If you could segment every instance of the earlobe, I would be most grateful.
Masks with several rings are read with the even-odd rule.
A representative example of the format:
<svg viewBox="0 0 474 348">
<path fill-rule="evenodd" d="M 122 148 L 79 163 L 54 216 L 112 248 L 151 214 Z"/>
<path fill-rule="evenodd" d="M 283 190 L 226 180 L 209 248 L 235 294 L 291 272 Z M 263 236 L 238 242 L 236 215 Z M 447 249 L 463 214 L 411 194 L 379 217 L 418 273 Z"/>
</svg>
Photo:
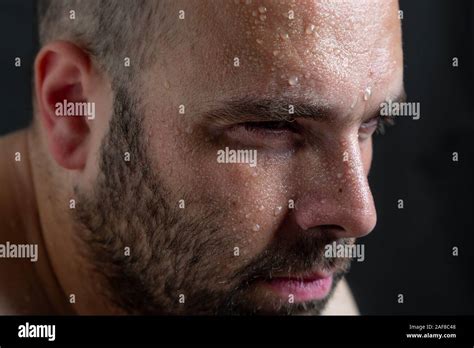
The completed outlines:
<svg viewBox="0 0 474 348">
<path fill-rule="evenodd" d="M 95 116 L 95 107 L 89 95 L 89 89 L 92 79 L 90 65 L 90 60 L 86 52 L 69 42 L 55 42 L 47 45 L 40 51 L 35 62 L 35 88 L 38 106 L 38 113 L 45 131 L 50 152 L 55 161 L 64 168 L 74 170 L 80 170 L 84 168 L 89 151 L 90 123 Z M 90 115 L 90 110 L 94 110 L 94 116 Z"/>
</svg>

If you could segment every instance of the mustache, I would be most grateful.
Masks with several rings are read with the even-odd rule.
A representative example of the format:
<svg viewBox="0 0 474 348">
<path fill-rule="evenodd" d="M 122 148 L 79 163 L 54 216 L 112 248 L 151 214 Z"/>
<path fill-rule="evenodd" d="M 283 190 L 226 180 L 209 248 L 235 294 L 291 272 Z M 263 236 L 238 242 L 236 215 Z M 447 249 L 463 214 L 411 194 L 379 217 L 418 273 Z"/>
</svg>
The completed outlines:
<svg viewBox="0 0 474 348">
<path fill-rule="evenodd" d="M 354 243 L 354 239 L 350 238 L 343 238 L 336 240 L 323 236 L 312 236 L 306 235 L 300 237 L 290 244 L 282 242 L 274 243 L 250 261 L 233 275 L 233 281 L 243 287 L 247 287 L 256 281 L 272 279 L 273 275 L 278 274 L 282 274 L 294 277 L 302 274 L 316 271 L 329 272 L 335 275 L 341 276 L 349 271 L 350 265 L 350 259 L 346 258 L 329 258 L 325 257 L 324 253 L 326 245 L 336 242 L 336 245 L 349 245 Z"/>
</svg>

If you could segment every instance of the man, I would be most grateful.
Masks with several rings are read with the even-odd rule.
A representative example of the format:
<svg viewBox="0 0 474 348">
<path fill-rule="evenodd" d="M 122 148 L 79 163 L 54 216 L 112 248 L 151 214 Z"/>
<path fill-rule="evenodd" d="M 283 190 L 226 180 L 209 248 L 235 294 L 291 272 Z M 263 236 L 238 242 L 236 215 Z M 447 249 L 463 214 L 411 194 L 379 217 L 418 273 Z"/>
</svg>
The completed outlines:
<svg viewBox="0 0 474 348">
<path fill-rule="evenodd" d="M 38 261 L 6 257 L 0 260 L 2 313 L 117 314 L 353 314 L 358 312 L 343 277 L 349 268 L 350 258 L 325 256 L 326 245 L 349 245 L 375 228 L 376 212 L 367 180 L 372 154 L 372 135 L 380 124 L 378 110 L 380 103 L 403 95 L 403 62 L 397 1 L 275 1 L 255 0 L 223 1 L 122 1 L 52 0 L 39 2 L 40 49 L 34 65 L 34 120 L 29 128 L 1 139 L 1 173 L 0 210 L 2 243 L 38 245 Z"/>
</svg>

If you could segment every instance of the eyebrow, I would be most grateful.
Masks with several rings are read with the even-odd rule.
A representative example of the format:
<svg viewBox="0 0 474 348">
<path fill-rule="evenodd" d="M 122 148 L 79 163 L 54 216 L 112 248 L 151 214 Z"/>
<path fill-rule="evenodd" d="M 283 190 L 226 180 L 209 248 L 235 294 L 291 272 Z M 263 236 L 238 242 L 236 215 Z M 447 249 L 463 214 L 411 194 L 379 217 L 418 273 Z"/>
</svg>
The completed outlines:
<svg viewBox="0 0 474 348">
<path fill-rule="evenodd" d="M 322 102 L 312 102 L 283 98 L 267 98 L 246 97 L 227 100 L 219 104 L 219 106 L 205 112 L 202 115 L 205 120 L 211 121 L 244 122 L 250 119 L 256 121 L 292 121 L 299 118 L 310 119 L 318 121 L 330 121 L 336 118 L 338 113 L 336 109 Z M 389 98 L 393 102 L 402 102 L 406 100 L 406 95 L 403 89 L 393 98 Z M 377 116 L 381 109 L 378 105 L 376 112 L 371 117 Z"/>
<path fill-rule="evenodd" d="M 331 110 L 323 104 L 314 104 L 306 102 L 295 101 L 284 98 L 266 98 L 244 97 L 245 98 L 233 99 L 222 102 L 220 107 L 208 111 L 204 113 L 205 118 L 217 120 L 236 121 L 242 121 L 250 118 L 262 121 L 280 121 L 285 120 L 290 121 L 297 118 L 313 118 L 325 116 L 329 116 Z"/>
</svg>

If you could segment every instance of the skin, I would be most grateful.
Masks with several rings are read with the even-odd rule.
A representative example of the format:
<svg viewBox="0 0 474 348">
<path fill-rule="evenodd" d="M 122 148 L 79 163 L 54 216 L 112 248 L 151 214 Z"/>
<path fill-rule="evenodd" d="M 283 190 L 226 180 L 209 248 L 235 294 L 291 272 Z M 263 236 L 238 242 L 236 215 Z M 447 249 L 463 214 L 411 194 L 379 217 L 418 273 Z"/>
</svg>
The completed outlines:
<svg viewBox="0 0 474 348">
<path fill-rule="evenodd" d="M 178 294 L 184 293 L 192 305 L 197 289 L 211 293 L 231 291 L 235 284 L 229 278 L 268 250 L 286 260 L 270 271 L 275 277 L 300 276 L 315 270 L 339 274 L 347 265 L 343 262 L 328 264 L 319 261 L 322 241 L 351 241 L 369 234 L 376 224 L 376 212 L 367 179 L 372 157 L 373 117 L 382 101 L 403 94 L 403 62 L 397 1 L 253 1 L 250 5 L 244 2 L 202 2 L 191 7 L 187 1 L 173 1 L 168 8 L 171 14 L 185 8 L 187 20 L 176 27 L 177 45 L 161 45 L 162 54 L 138 79 L 134 91 L 140 95 L 141 107 L 137 113 L 143 118 L 141 141 L 152 177 L 166 189 L 166 201 L 186 224 L 203 214 L 204 205 L 216 216 L 211 222 L 219 227 L 215 235 L 206 235 L 206 229 L 193 236 L 195 243 L 204 243 L 203 261 L 194 269 L 185 266 L 180 274 L 167 262 L 155 263 L 145 273 L 153 279 L 168 275 L 181 284 L 169 298 L 158 287 L 151 295 L 150 303 L 162 301 L 166 313 L 188 314 L 192 307 L 177 304 Z M 85 245 L 76 236 L 88 234 L 78 216 L 93 216 L 92 206 L 107 199 L 99 194 L 101 150 L 113 116 L 114 98 L 110 80 L 79 47 L 69 42 L 51 42 L 40 50 L 35 63 L 35 89 L 38 107 L 34 127 L 1 139 L 2 181 L 8 183 L 0 192 L 0 216 L 8 222 L 0 233 L 3 240 L 27 241 L 41 245 L 39 262 L 4 260 L 0 261 L 0 276 L 12 285 L 2 290 L 8 299 L 0 308 L 7 313 L 75 313 L 86 314 L 129 312 L 111 299 L 103 273 L 97 271 L 97 262 L 84 254 Z M 212 110 L 222 110 L 230 100 L 280 100 L 285 105 L 315 105 L 321 114 L 295 119 L 299 132 L 250 132 L 241 123 L 263 121 L 255 115 L 247 114 L 232 119 L 210 116 Z M 248 306 L 242 312 L 269 313 L 312 313 L 292 304 L 257 281 L 237 297 Z M 74 101 L 92 101 L 96 103 L 96 119 L 62 118 L 54 116 L 54 104 L 64 98 Z M 218 164 L 215 153 L 227 146 L 234 149 L 258 149 L 258 164 L 254 169 L 245 164 Z M 333 313 L 355 313 L 347 284 L 341 282 L 327 308 Z M 165 238 L 171 229 L 157 231 L 156 244 L 170 256 L 182 254 L 185 260 L 189 255 L 166 244 Z M 132 252 L 155 253 L 137 237 L 129 241 Z M 312 270 L 291 248 L 315 249 L 306 253 L 315 259 Z M 74 197 L 82 205 L 77 212 L 69 210 L 69 200 Z M 186 208 L 181 212 L 175 208 L 182 197 L 187 197 Z M 112 231 L 121 231 L 118 218 L 107 227 Z M 127 146 L 116 149 L 116 160 L 121 161 Z M 24 154 L 21 163 L 12 161 L 16 150 Z M 135 199 L 123 199 L 128 206 L 141 207 Z M 197 313 L 213 313 L 213 309 L 202 306 Z M 76 304 L 68 303 L 68 294 L 76 294 Z M 183 116 L 177 112 L 181 103 L 187 108 Z M 289 11 L 295 11 L 295 20 L 285 18 Z M 295 202 L 295 209 L 287 208 L 290 198 Z M 232 254 L 236 245 L 240 250 L 239 258 Z M 137 232 L 145 227 L 131 222 Z M 234 57 L 239 57 L 240 67 L 234 66 Z M 103 212 L 106 220 L 114 213 Z M 190 279 L 196 274 L 195 285 Z"/>
</svg>

